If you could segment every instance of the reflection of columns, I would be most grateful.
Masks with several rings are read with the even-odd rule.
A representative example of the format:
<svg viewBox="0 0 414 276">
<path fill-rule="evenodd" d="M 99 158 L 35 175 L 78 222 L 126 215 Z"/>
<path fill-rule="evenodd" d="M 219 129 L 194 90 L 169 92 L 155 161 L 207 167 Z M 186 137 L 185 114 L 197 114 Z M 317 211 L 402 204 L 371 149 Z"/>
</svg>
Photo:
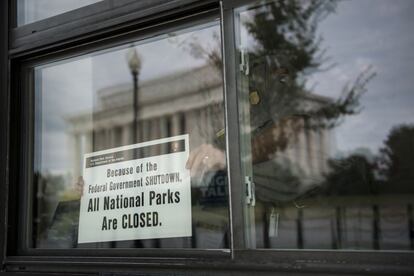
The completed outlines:
<svg viewBox="0 0 414 276">
<path fill-rule="evenodd" d="M 318 146 L 320 159 L 319 157 L 319 163 L 320 173 L 322 174 L 326 172 L 326 168 L 325 164 L 326 156 L 324 145 L 325 143 L 324 138 L 325 140 L 324 133 L 324 129 L 320 129 L 318 132 L 319 137 Z"/>
<path fill-rule="evenodd" d="M 92 129 L 91 133 L 92 137 L 92 151 L 96 151 L 97 150 L 98 136 L 98 132 L 96 130 Z"/>
<path fill-rule="evenodd" d="M 111 148 L 113 144 L 113 129 L 110 127 L 105 130 L 105 138 L 106 136 L 105 143 L 105 149 Z"/>
<path fill-rule="evenodd" d="M 187 132 L 187 126 L 186 119 L 186 115 L 183 111 L 183 113 L 180 113 L 180 134 L 188 133 Z"/>
<path fill-rule="evenodd" d="M 308 169 L 308 172 L 311 176 L 313 173 L 313 157 L 312 140 L 313 142 L 312 136 L 311 123 L 311 119 L 305 119 L 305 129 L 304 127 L 305 135 L 305 141 L 306 157 L 305 161 Z"/>
<path fill-rule="evenodd" d="M 178 113 L 176 113 L 172 115 L 171 122 L 171 132 L 172 136 L 175 136 L 180 134 L 180 119 Z"/>
<path fill-rule="evenodd" d="M 298 144 L 297 148 L 298 148 L 297 154 L 299 162 L 301 169 L 306 173 L 304 174 L 309 174 L 309 168 L 307 162 L 307 150 L 306 139 L 305 130 L 306 132 L 305 126 L 304 119 L 301 123 L 301 127 L 298 134 Z"/>
<path fill-rule="evenodd" d="M 94 130 L 93 135 L 93 151 L 95 151 L 99 150 L 100 146 L 100 131 L 98 130 Z"/>
<path fill-rule="evenodd" d="M 142 141 L 146 141 L 150 140 L 150 131 L 151 125 L 149 119 L 145 119 L 147 120 L 142 121 Z"/>
<path fill-rule="evenodd" d="M 132 138 L 132 126 L 131 124 L 127 124 L 123 126 L 122 127 L 122 145 L 126 145 L 131 144 Z"/>
<path fill-rule="evenodd" d="M 287 133 L 287 137 L 288 141 L 286 150 L 284 152 L 286 157 L 290 163 L 290 165 L 294 165 L 290 167 L 293 168 L 294 168 L 296 163 L 295 160 L 295 156 L 296 138 L 297 134 L 294 128 L 294 122 L 292 121 L 288 121 L 285 127 L 286 128 L 285 131 Z"/>
<path fill-rule="evenodd" d="M 318 157 L 317 152 L 316 134 L 315 131 L 310 128 L 309 127 L 307 136 L 308 140 L 305 142 L 307 142 L 308 150 L 308 162 L 310 170 L 311 175 L 315 175 L 318 170 L 317 162 L 316 162 Z"/>
<path fill-rule="evenodd" d="M 150 121 L 151 128 L 150 131 L 150 140 L 158 139 L 159 137 L 159 122 L 157 118 L 155 118 Z M 159 154 L 159 152 L 157 152 L 157 148 L 156 147 L 152 147 L 151 153 L 154 154 Z"/>
<path fill-rule="evenodd" d="M 101 129 L 98 133 L 98 144 L 97 149 L 99 150 L 103 150 L 106 146 L 106 131 L 105 129 Z"/>
<path fill-rule="evenodd" d="M 102 135 L 103 135 L 101 130 L 96 130 L 94 136 L 94 151 L 98 151 L 99 150 L 102 148 Z"/>
<path fill-rule="evenodd" d="M 187 124 L 187 128 L 191 135 L 190 144 L 191 142 L 190 147 L 196 147 L 200 145 L 201 143 L 200 128 L 204 127 L 201 124 L 200 118 L 200 114 L 199 110 L 193 110 L 186 113 L 188 114 L 187 119 L 188 117 Z"/>
<path fill-rule="evenodd" d="M 320 145 L 321 151 L 322 160 L 321 161 L 322 172 L 325 173 L 327 173 L 329 169 L 328 166 L 328 160 L 330 152 L 329 153 L 330 147 L 329 134 L 329 130 L 325 129 L 321 129 L 320 135 L 321 135 Z"/>
<path fill-rule="evenodd" d="M 116 126 L 113 130 L 114 134 L 113 135 L 114 142 L 113 146 L 115 147 L 119 147 L 119 146 L 123 145 L 123 127 L 121 126 Z"/>
<path fill-rule="evenodd" d="M 207 111 L 205 107 L 204 107 L 199 110 L 199 122 L 198 122 L 201 127 L 200 128 L 201 136 L 205 138 L 203 139 L 209 139 L 210 136 L 212 131 L 211 130 L 211 124 L 208 123 L 208 115 Z"/>
<path fill-rule="evenodd" d="M 144 125 L 145 120 L 139 120 L 137 124 L 137 132 L 136 136 L 137 140 L 136 142 L 132 141 L 134 142 L 132 143 L 139 143 L 144 141 L 144 134 L 147 130 L 146 127 L 145 123 Z M 133 134 L 133 127 L 131 133 Z M 133 139 L 133 137 L 131 138 Z"/>
<path fill-rule="evenodd" d="M 73 134 L 69 136 L 70 138 L 70 152 L 72 156 L 71 158 L 72 162 L 72 177 L 75 179 L 79 176 L 81 175 L 80 172 L 82 162 L 81 157 L 81 142 L 80 135 L 78 134 Z"/>
<path fill-rule="evenodd" d="M 168 122 L 166 117 L 164 116 L 162 117 L 160 117 L 158 123 L 159 121 L 159 137 L 162 138 L 168 137 L 168 125 L 167 127 Z M 161 153 L 162 153 L 166 152 L 167 146 L 165 143 L 163 144 L 162 144 Z"/>
<path fill-rule="evenodd" d="M 85 153 L 88 153 L 93 152 L 93 135 L 92 131 L 90 132 L 88 132 L 84 134 L 85 138 L 85 148 L 84 146 Z"/>
<path fill-rule="evenodd" d="M 323 129 L 318 129 L 315 134 L 316 134 L 317 140 L 315 143 L 315 147 L 317 150 L 317 161 L 316 159 L 317 165 L 317 173 L 318 175 L 322 175 L 324 171 L 324 164 L 323 164 L 325 159 L 323 147 Z"/>
<path fill-rule="evenodd" d="M 160 138 L 164 138 L 168 136 L 167 118 L 164 116 L 159 118 L 159 128 Z"/>
<path fill-rule="evenodd" d="M 159 139 L 160 137 L 160 131 L 159 118 L 154 118 L 151 122 L 152 126 L 151 131 L 151 140 L 155 139 Z"/>
<path fill-rule="evenodd" d="M 288 160 L 290 164 L 288 165 L 295 165 L 295 155 L 294 151 L 295 143 L 293 135 L 292 137 L 289 137 L 289 138 L 286 150 L 284 151 L 285 153 L 285 155 Z"/>
<path fill-rule="evenodd" d="M 148 119 L 141 121 L 141 133 L 140 137 L 143 138 L 139 141 L 141 142 L 144 142 L 149 140 L 149 135 L 151 124 L 150 124 Z M 144 154 L 147 154 L 146 150 L 144 147 Z"/>
<path fill-rule="evenodd" d="M 205 141 L 209 143 L 213 141 L 215 137 L 215 133 L 221 129 L 214 130 L 216 129 L 213 128 L 217 126 L 215 125 L 214 124 L 214 116 L 211 109 L 211 106 L 206 106 L 203 110 L 205 111 L 203 115 L 205 116 L 203 119 L 203 123 L 206 127 L 206 131 L 207 130 L 205 137 L 203 138 L 208 140 L 207 141 Z"/>
<path fill-rule="evenodd" d="M 106 148 L 111 148 L 115 146 L 116 145 L 115 136 L 115 128 L 112 126 L 107 129 L 107 143 Z"/>
</svg>

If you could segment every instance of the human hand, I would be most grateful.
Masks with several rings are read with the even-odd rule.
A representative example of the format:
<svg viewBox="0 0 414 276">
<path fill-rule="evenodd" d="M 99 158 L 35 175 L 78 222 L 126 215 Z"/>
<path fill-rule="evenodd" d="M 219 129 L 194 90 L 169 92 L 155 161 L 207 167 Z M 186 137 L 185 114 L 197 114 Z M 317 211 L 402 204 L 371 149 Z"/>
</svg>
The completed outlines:
<svg viewBox="0 0 414 276">
<path fill-rule="evenodd" d="M 206 172 L 220 170 L 224 169 L 226 166 L 226 160 L 225 153 L 221 150 L 217 148 L 210 144 L 203 144 L 194 150 L 190 152 L 189 158 L 186 164 L 186 168 L 190 170 L 191 177 L 195 177 L 202 178 Z"/>
</svg>

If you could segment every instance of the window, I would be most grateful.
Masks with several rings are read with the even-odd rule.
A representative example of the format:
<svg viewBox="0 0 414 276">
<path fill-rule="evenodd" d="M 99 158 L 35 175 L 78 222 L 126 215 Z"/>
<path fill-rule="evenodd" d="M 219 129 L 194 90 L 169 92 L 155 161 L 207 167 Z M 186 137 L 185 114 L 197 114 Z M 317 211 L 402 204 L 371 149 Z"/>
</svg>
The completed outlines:
<svg viewBox="0 0 414 276">
<path fill-rule="evenodd" d="M 129 43 L 121 46 L 76 57 L 34 66 L 35 92 L 35 137 L 34 168 L 35 184 L 33 192 L 33 248 L 196 248 L 213 249 L 228 247 L 228 209 L 225 155 L 223 102 L 219 25 L 213 22 L 144 40 Z M 89 167 L 86 155 L 95 152 L 107 154 L 109 150 L 124 154 L 131 148 L 127 145 L 151 143 L 155 140 L 188 135 L 188 165 L 191 175 L 191 183 L 185 184 L 184 175 L 179 175 L 180 169 L 169 162 L 176 162 L 174 157 L 164 160 L 170 153 L 169 143 L 143 147 L 140 154 L 133 158 L 125 157 L 125 162 L 97 163 L 95 170 Z M 214 144 L 215 150 L 222 158 L 222 163 L 207 170 L 203 164 L 208 161 L 200 158 L 209 157 L 203 148 Z M 135 171 L 136 166 L 150 164 L 151 160 L 158 160 L 160 168 L 153 170 L 144 167 L 144 172 Z M 125 170 L 127 166 L 127 175 L 111 175 L 101 178 L 96 172 Z M 217 50 L 213 60 L 202 52 L 201 45 Z M 145 218 L 140 215 L 154 212 L 156 217 Z M 101 200 L 92 211 L 90 204 L 95 200 Z M 131 239 L 134 234 L 143 239 Z M 160 235 L 165 238 L 156 239 L 152 238 Z M 139 180 L 138 186 L 131 182 Z M 112 228 L 110 220 L 116 221 Z M 134 110 L 134 100 L 138 106 Z M 157 155 L 158 159 L 148 158 Z M 134 167 L 134 172 L 128 170 Z"/>
<path fill-rule="evenodd" d="M 78 1 L 16 1 L 0 1 L 0 13 L 9 9 L 13 14 L 0 19 L 11 27 L 0 26 L 0 65 L 1 107 L 0 125 L 8 126 L 0 141 L 0 150 L 7 149 L 4 160 L 0 159 L 0 208 L 6 214 L 0 217 L 0 233 L 7 238 L 7 245 L 0 239 L 2 271 L 32 273 L 95 273 L 190 274 L 267 273 L 282 272 L 326 274 L 413 274 L 414 229 L 412 176 L 413 154 L 412 68 L 414 40 L 410 37 L 414 4 L 409 0 L 328 1 L 324 0 L 219 1 L 175 0 L 140 1 L 126 0 Z"/>
<path fill-rule="evenodd" d="M 251 247 L 283 249 L 391 250 L 414 250 L 413 221 L 413 154 L 414 128 L 411 87 L 413 83 L 410 77 L 413 40 L 405 36 L 414 22 L 407 11 L 414 8 L 412 1 L 399 1 L 397 6 L 389 1 L 352 1 L 338 2 L 274 1 L 263 5 L 241 8 L 235 11 L 238 49 L 242 56 L 242 67 L 238 76 L 242 124 L 241 134 L 244 175 L 252 181 L 252 196 L 247 201 L 246 219 L 250 229 L 248 239 Z"/>
<path fill-rule="evenodd" d="M 64 13 L 68 11 L 76 9 L 101 1 L 102 0 L 86 0 L 64 1 L 38 0 L 17 0 L 18 18 L 18 26 L 34 22 L 50 17 Z"/>
</svg>

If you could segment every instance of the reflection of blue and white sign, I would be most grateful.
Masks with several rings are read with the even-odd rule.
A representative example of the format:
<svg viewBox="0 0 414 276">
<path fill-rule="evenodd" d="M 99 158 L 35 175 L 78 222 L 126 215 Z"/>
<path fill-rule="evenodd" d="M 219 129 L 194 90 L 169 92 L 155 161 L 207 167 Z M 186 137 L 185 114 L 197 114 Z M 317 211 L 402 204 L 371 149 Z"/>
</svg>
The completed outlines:
<svg viewBox="0 0 414 276">
<path fill-rule="evenodd" d="M 165 238 L 191 236 L 191 185 L 189 172 L 185 167 L 189 153 L 188 135 L 182 135 L 118 148 L 85 154 L 83 172 L 84 186 L 80 209 L 78 243 L 141 239 Z"/>
<path fill-rule="evenodd" d="M 227 179 L 227 175 L 225 171 L 217 171 L 215 172 L 207 173 L 204 179 L 204 185 L 198 188 L 200 193 L 199 202 L 202 206 L 227 206 L 228 202 Z"/>
</svg>

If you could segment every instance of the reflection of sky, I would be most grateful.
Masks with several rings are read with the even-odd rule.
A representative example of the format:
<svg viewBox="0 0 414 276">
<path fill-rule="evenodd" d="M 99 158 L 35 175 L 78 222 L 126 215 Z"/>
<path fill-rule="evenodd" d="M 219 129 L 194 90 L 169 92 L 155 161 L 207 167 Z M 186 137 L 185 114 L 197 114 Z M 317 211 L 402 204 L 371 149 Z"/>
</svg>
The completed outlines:
<svg viewBox="0 0 414 276">
<path fill-rule="evenodd" d="M 196 59 L 190 54 L 185 45 L 197 39 L 203 43 L 202 45 L 213 45 L 212 38 L 213 31 L 220 32 L 216 27 L 207 27 L 207 28 L 193 32 L 181 33 L 171 33 L 163 39 L 147 43 L 137 43 L 136 49 L 139 54 L 141 60 L 142 66 L 140 73 L 139 80 L 143 81 L 156 78 L 174 73 L 178 71 L 186 70 L 200 66 L 206 61 L 202 59 Z M 126 59 L 128 48 L 124 48 L 119 50 L 93 56 L 93 64 L 94 68 L 93 72 L 94 88 L 97 90 L 107 87 L 119 84 L 131 83 L 131 76 Z"/>
<path fill-rule="evenodd" d="M 414 10 L 414 1 L 409 0 L 387 1 L 389 0 L 361 1 L 341 1 L 336 12 L 330 15 L 321 23 L 318 32 L 325 38 L 322 47 L 327 49 L 327 55 L 338 65 L 328 71 L 314 74 L 308 78 L 308 87 L 313 87 L 313 92 L 334 98 L 339 96 L 345 84 L 354 80 L 360 72 L 371 65 L 377 75 L 368 85 L 368 90 L 361 99 L 362 113 L 347 117 L 335 131 L 337 149 L 342 152 L 349 152 L 361 147 L 368 148 L 375 154 L 392 127 L 404 123 L 413 123 L 413 112 L 414 94 L 412 90 L 414 71 L 412 64 L 414 64 L 414 39 L 411 29 L 414 25 L 414 18 L 410 15 Z M 97 100 L 96 91 L 102 88 L 118 84 L 132 82 L 125 58 L 126 48 L 91 56 L 82 59 L 43 69 L 43 152 L 43 168 L 51 170 L 61 170 L 69 166 L 69 158 L 63 116 L 92 110 Z M 189 42 L 196 36 L 204 44 L 214 44 L 211 39 L 213 30 L 218 31 L 217 26 L 192 33 L 186 33 L 136 46 L 142 58 L 142 70 L 140 76 L 140 82 L 181 70 L 193 68 L 202 64 L 203 60 L 194 58 L 183 47 L 183 41 Z"/>
<path fill-rule="evenodd" d="M 319 24 L 317 33 L 322 37 L 321 50 L 327 50 L 326 57 L 331 58 L 322 67 L 331 69 L 312 74 L 307 76 L 307 88 L 313 93 L 327 96 L 334 99 L 338 98 L 346 85 L 354 82 L 360 73 L 371 67 L 373 72 L 378 75 L 367 84 L 368 91 L 362 96 L 360 103 L 362 110 L 359 114 L 343 118 L 342 123 L 333 131 L 335 147 L 339 153 L 348 153 L 365 148 L 376 154 L 393 127 L 406 123 L 413 123 L 414 110 L 412 106 L 414 102 L 413 83 L 412 78 L 414 74 L 413 66 L 414 62 L 414 37 L 411 32 L 414 25 L 414 0 L 401 0 L 349 1 L 339 1 L 336 12 L 331 14 Z M 241 45 L 253 49 L 257 46 L 254 38 L 247 32 L 246 28 L 241 28 L 240 33 Z M 241 20 L 251 21 L 251 12 L 242 12 Z M 333 63 L 337 65 L 330 68 Z"/>
<path fill-rule="evenodd" d="M 323 47 L 328 49 L 327 55 L 337 65 L 329 71 L 315 74 L 308 81 L 309 87 L 317 86 L 313 89 L 316 93 L 335 98 L 339 96 L 342 89 L 345 84 L 354 80 L 360 72 L 369 66 L 372 66 L 377 75 L 368 85 L 368 90 L 361 100 L 362 112 L 357 115 L 348 117 L 335 131 L 338 150 L 348 152 L 360 147 L 370 148 L 372 152 L 376 152 L 386 138 L 392 127 L 405 123 L 413 123 L 414 110 L 412 106 L 414 102 L 413 80 L 414 72 L 414 54 L 412 50 L 414 46 L 414 37 L 412 33 L 414 22 L 412 15 L 414 11 L 414 1 L 408 0 L 391 1 L 385 0 L 377 0 L 373 1 L 340 1 L 336 14 L 332 14 L 320 24 L 319 32 L 324 38 Z"/>
<path fill-rule="evenodd" d="M 70 167 L 71 155 L 68 138 L 65 117 L 81 114 L 89 114 L 92 121 L 92 111 L 97 108 L 98 100 L 97 90 L 120 84 L 130 83 L 132 90 L 132 77 L 127 64 L 126 55 L 129 45 L 119 48 L 93 54 L 39 67 L 37 72 L 41 78 L 41 122 L 36 125 L 41 126 L 42 138 L 41 170 L 46 171 L 62 172 Z M 193 57 L 185 46 L 190 42 L 197 40 L 203 45 L 210 48 L 215 44 L 212 38 L 214 32 L 219 33 L 218 24 L 209 25 L 197 30 L 170 34 L 161 38 L 153 39 L 149 42 L 136 44 L 136 49 L 142 60 L 142 67 L 139 78 L 140 82 L 175 73 L 176 71 L 189 70 L 198 67 L 205 63 L 205 59 Z"/>
<path fill-rule="evenodd" d="M 77 60 L 70 62 L 40 69 L 36 71 L 41 79 L 42 96 L 39 103 L 40 110 L 35 110 L 42 115 L 42 122 L 37 124 L 41 128 L 42 138 L 41 167 L 46 170 L 62 170 L 62 168 L 69 166 L 70 162 L 68 151 L 67 135 L 65 128 L 64 116 L 68 110 L 73 114 L 87 110 L 92 110 L 93 105 L 92 92 L 92 81 L 90 77 L 92 69 L 91 58 L 86 58 L 81 60 Z"/>
<path fill-rule="evenodd" d="M 18 10 L 18 26 L 30 23 L 63 13 L 72 10 L 88 5 L 101 1 L 102 0 L 72 0 L 68 1 L 56 0 L 17 0 Z"/>
</svg>

